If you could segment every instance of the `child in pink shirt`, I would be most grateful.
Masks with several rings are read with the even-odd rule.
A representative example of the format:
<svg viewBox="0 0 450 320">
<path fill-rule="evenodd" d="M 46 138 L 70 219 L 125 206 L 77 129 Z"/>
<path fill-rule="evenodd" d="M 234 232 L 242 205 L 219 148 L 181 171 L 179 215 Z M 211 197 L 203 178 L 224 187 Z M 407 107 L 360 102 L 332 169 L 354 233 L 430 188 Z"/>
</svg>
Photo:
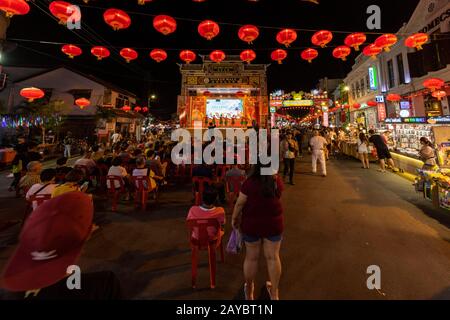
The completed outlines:
<svg viewBox="0 0 450 320">
<path fill-rule="evenodd" d="M 219 223 L 222 227 L 219 231 L 220 238 L 224 235 L 223 227 L 225 224 L 225 212 L 224 208 L 214 206 L 218 196 L 217 190 L 212 189 L 208 189 L 203 194 L 203 202 L 201 206 L 195 206 L 191 207 L 187 217 L 187 221 L 193 220 L 210 219 L 217 219 Z M 208 233 L 211 238 L 216 237 L 218 231 L 213 227 L 208 227 Z M 195 239 L 198 239 L 198 233 L 194 229 L 192 237 Z"/>
</svg>

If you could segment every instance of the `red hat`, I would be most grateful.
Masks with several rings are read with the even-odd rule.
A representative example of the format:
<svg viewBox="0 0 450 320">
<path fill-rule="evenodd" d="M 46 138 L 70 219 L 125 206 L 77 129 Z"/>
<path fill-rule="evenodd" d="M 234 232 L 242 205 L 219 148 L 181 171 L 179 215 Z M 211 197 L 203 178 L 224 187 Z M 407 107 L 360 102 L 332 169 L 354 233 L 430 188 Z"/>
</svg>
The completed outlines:
<svg viewBox="0 0 450 320">
<path fill-rule="evenodd" d="M 93 213 L 93 203 L 91 197 L 81 192 L 70 192 L 47 201 L 37 208 L 26 221 L 21 233 L 18 247 L 6 266 L 1 279 L 1 286 L 11 291 L 25 291 L 44 288 L 56 283 L 67 275 L 67 268 L 76 262 L 81 252 L 83 245 L 90 235 L 92 227 Z"/>
</svg>

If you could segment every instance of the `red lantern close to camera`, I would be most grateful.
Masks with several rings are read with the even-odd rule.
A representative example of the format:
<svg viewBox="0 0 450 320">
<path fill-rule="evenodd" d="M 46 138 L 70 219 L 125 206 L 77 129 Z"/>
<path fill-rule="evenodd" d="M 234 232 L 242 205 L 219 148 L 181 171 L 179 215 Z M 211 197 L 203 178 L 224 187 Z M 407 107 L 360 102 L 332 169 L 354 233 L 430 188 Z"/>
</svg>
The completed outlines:
<svg viewBox="0 0 450 320">
<path fill-rule="evenodd" d="M 223 62 L 221 61 L 225 60 L 226 56 L 224 52 L 220 50 L 214 50 L 210 55 L 210 59 L 215 62 L 218 63 Z"/>
<path fill-rule="evenodd" d="M 25 88 L 20 91 L 20 95 L 28 100 L 28 102 L 32 102 L 36 99 L 40 99 L 40 98 L 44 97 L 45 94 L 44 91 L 38 88 L 32 87 L 28 87 L 30 88 Z"/>
<path fill-rule="evenodd" d="M 219 26 L 216 22 L 209 20 L 204 20 L 206 21 L 201 22 L 198 27 L 198 31 L 200 35 L 208 40 L 211 40 L 218 35 L 220 31 L 220 27 Z"/>
<path fill-rule="evenodd" d="M 319 54 L 317 50 L 315 49 L 310 48 L 305 50 L 301 53 L 301 58 L 304 60 L 309 61 L 307 62 L 312 63 L 312 59 L 313 60 L 317 58 Z"/>
<path fill-rule="evenodd" d="M 110 56 L 110 52 L 107 48 L 100 46 L 96 46 L 91 49 L 91 53 L 99 60 L 101 60 Z"/>
<path fill-rule="evenodd" d="M 346 45 L 355 49 L 355 51 L 359 51 L 360 50 L 359 47 L 366 42 L 367 38 L 365 34 L 363 33 L 355 33 L 351 34 L 345 38 L 345 45 Z"/>
<path fill-rule="evenodd" d="M 106 23 L 112 27 L 115 31 L 128 28 L 131 24 L 131 19 L 127 13 L 125 11 L 118 9 L 117 9 L 112 8 L 105 11 L 103 16 Z"/>
<path fill-rule="evenodd" d="M 62 52 L 66 54 L 71 59 L 82 54 L 82 49 L 77 46 L 71 44 L 67 44 L 62 47 Z"/>
<path fill-rule="evenodd" d="M 76 100 L 75 99 L 75 104 L 82 110 L 86 107 L 90 105 L 90 101 L 88 99 L 84 98 L 80 98 Z"/>
<path fill-rule="evenodd" d="M 338 59 L 341 59 L 342 61 L 346 61 L 351 52 L 351 48 L 346 46 L 339 46 L 333 50 L 333 56 Z"/>
<path fill-rule="evenodd" d="M 165 50 L 159 49 L 153 49 L 150 53 L 150 57 L 154 60 L 159 63 L 167 59 L 168 56 Z"/>
<path fill-rule="evenodd" d="M 128 63 L 133 60 L 137 59 L 138 55 L 138 53 L 133 49 L 129 48 L 125 48 L 120 51 L 120 54 L 126 61 Z"/>
<path fill-rule="evenodd" d="M 370 101 L 366 103 L 368 104 L 367 105 L 370 107 L 375 107 L 379 104 L 375 101 Z"/>
<path fill-rule="evenodd" d="M 445 83 L 444 80 L 443 80 L 439 78 L 428 78 L 430 79 L 425 80 L 423 84 L 425 88 L 427 88 L 431 90 L 431 91 L 435 91 L 443 87 Z"/>
<path fill-rule="evenodd" d="M 156 30 L 164 35 L 168 35 L 176 31 L 177 27 L 177 24 L 175 19 L 170 16 L 166 15 L 159 15 L 155 17 L 153 21 L 153 25 Z"/>
<path fill-rule="evenodd" d="M 250 44 L 259 37 L 259 30 L 256 26 L 252 25 L 245 25 L 239 29 L 238 35 L 241 40 L 246 42 L 249 44 Z"/>
<path fill-rule="evenodd" d="M 371 44 L 363 49 L 363 54 L 366 56 L 368 56 L 375 60 L 378 58 L 376 58 L 383 50 L 382 48 L 375 45 L 376 44 Z"/>
<path fill-rule="evenodd" d="M 23 0 L 1 0 L 0 3 L 0 10 L 4 11 L 7 18 L 11 18 L 15 15 L 24 15 L 28 13 L 30 9 L 29 5 Z"/>
<path fill-rule="evenodd" d="M 81 14 L 79 10 L 74 10 L 72 9 L 73 5 L 70 3 L 63 1 L 54 1 L 49 4 L 49 9 L 53 16 L 57 17 L 59 19 L 59 23 L 62 24 L 66 24 L 69 18 L 71 22 L 77 22 L 81 20 Z"/>
<path fill-rule="evenodd" d="M 331 42 L 333 38 L 333 35 L 330 31 L 326 30 L 322 30 L 317 32 L 313 35 L 311 40 L 314 45 L 319 46 L 323 48 L 325 48 L 327 44 Z"/>
<path fill-rule="evenodd" d="M 276 40 L 280 43 L 288 47 L 297 39 L 297 33 L 295 30 L 291 29 L 284 29 L 277 34 Z"/>
<path fill-rule="evenodd" d="M 247 62 L 249 64 L 254 60 L 256 59 L 256 53 L 252 50 L 244 50 L 240 55 L 240 59 L 243 61 Z"/>
<path fill-rule="evenodd" d="M 397 43 L 398 39 L 396 35 L 392 34 L 385 34 L 376 39 L 376 40 L 374 44 L 378 47 L 382 48 L 383 49 L 387 52 L 389 52 L 391 47 Z"/>
<path fill-rule="evenodd" d="M 271 53 L 271 59 L 278 62 L 280 64 L 282 64 L 282 61 L 287 58 L 287 52 L 285 50 L 281 49 L 277 49 Z"/>
<path fill-rule="evenodd" d="M 397 102 L 401 101 L 402 97 L 398 94 L 389 94 L 386 99 L 387 99 L 387 101 L 393 102 Z"/>
<path fill-rule="evenodd" d="M 405 40 L 405 45 L 408 47 L 412 48 L 416 48 L 418 51 L 423 49 L 423 47 L 421 47 L 429 41 L 429 37 L 428 34 L 424 33 L 417 33 L 412 35 Z"/>
<path fill-rule="evenodd" d="M 184 61 L 184 62 L 188 64 L 195 60 L 196 59 L 196 55 L 193 51 L 187 50 L 185 50 L 180 53 L 180 59 Z"/>
<path fill-rule="evenodd" d="M 357 103 L 356 102 L 353 106 L 353 108 L 357 110 L 361 108 L 361 104 Z"/>
</svg>

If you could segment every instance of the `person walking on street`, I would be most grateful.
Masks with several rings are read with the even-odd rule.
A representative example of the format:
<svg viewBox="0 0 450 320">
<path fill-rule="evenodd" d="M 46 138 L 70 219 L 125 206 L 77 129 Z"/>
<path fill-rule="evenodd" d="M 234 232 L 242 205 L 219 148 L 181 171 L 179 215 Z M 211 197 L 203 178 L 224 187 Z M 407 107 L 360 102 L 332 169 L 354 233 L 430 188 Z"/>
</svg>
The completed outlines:
<svg viewBox="0 0 450 320">
<path fill-rule="evenodd" d="M 376 134 L 374 130 L 370 130 L 369 133 L 371 136 L 369 140 L 375 147 L 377 152 L 380 163 L 380 168 L 381 169 L 377 170 L 383 173 L 386 173 L 386 160 L 394 172 L 398 172 L 399 171 L 395 166 L 395 164 L 392 158 L 391 154 L 385 141 L 379 134 Z"/>
<path fill-rule="evenodd" d="M 358 152 L 360 156 L 360 159 L 363 165 L 363 169 L 370 169 L 370 165 L 368 153 L 369 153 L 369 141 L 366 135 L 362 132 L 359 134 L 358 143 Z"/>
<path fill-rule="evenodd" d="M 289 184 L 294 185 L 295 160 L 299 149 L 296 141 L 292 137 L 292 133 L 288 132 L 283 140 L 281 144 L 281 154 L 283 155 L 284 163 L 284 176 L 285 182 L 288 175 L 289 175 Z"/>
<path fill-rule="evenodd" d="M 70 132 L 69 131 L 63 141 L 64 147 L 64 157 L 68 158 L 69 160 L 71 157 L 71 149 L 73 142 L 72 133 Z"/>
<path fill-rule="evenodd" d="M 324 137 L 320 136 L 319 131 L 315 130 L 309 144 L 312 152 L 312 170 L 313 174 L 317 174 L 317 161 L 319 161 L 321 165 L 322 174 L 323 178 L 327 176 L 327 172 L 325 156 L 325 150 L 327 146 L 328 142 L 327 141 Z"/>
</svg>

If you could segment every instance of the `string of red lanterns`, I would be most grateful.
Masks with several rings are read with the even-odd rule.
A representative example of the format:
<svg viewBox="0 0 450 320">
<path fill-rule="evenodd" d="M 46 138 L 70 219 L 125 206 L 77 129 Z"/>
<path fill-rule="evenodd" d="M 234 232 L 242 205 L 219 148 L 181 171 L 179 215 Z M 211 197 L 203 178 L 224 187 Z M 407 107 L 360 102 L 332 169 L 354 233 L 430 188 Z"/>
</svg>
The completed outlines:
<svg viewBox="0 0 450 320">
<path fill-rule="evenodd" d="M 282 61 L 286 59 L 288 54 L 287 54 L 286 50 L 281 49 L 277 49 L 271 53 L 271 59 L 278 62 L 280 64 L 282 64 Z"/>
<path fill-rule="evenodd" d="M 128 28 L 131 24 L 131 19 L 128 14 L 124 11 L 119 9 L 112 8 L 105 11 L 103 16 L 106 23 L 112 27 L 115 31 Z"/>
</svg>

